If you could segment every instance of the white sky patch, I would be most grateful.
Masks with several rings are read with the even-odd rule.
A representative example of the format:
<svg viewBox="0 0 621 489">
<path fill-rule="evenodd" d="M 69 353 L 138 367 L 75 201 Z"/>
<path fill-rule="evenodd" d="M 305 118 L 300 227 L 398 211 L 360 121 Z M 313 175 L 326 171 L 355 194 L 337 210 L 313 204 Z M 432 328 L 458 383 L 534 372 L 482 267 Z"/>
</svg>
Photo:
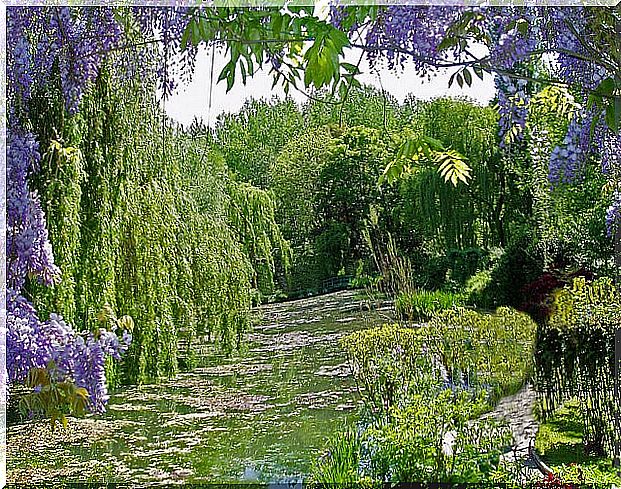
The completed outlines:
<svg viewBox="0 0 621 489">
<path fill-rule="evenodd" d="M 330 5 L 329 0 L 317 0 L 315 3 L 313 16 L 317 18 L 322 21 L 326 20 L 328 18 L 330 10 Z"/>
<path fill-rule="evenodd" d="M 257 71 L 253 77 L 248 77 L 246 86 L 241 83 L 241 76 L 237 76 L 234 87 L 227 94 L 225 82 L 217 83 L 218 75 L 228 60 L 225 54 L 214 49 L 214 75 L 212 80 L 211 73 L 212 50 L 202 47 L 197 56 L 195 73 L 191 83 L 181 87 L 165 102 L 165 110 L 172 119 L 184 125 L 190 124 L 194 118 L 201 119 L 206 123 L 213 126 L 219 114 L 237 112 L 248 98 L 284 98 L 285 94 L 280 83 L 272 89 L 273 79 L 267 68 Z M 429 99 L 441 96 L 466 96 L 484 105 L 494 98 L 495 90 L 492 76 L 487 73 L 482 81 L 474 75 L 472 86 L 460 88 L 456 83 L 449 89 L 448 80 L 454 70 L 443 70 L 430 80 L 421 78 L 412 65 L 406 65 L 403 71 L 399 72 L 385 68 L 371 70 L 365 57 L 360 66 L 362 73 L 358 78 L 361 83 L 381 88 L 401 102 L 410 94 L 420 99 Z M 346 49 L 345 61 L 356 65 L 360 56 L 359 49 Z M 291 87 L 290 96 L 299 104 L 306 102 L 307 96 Z M 209 95 L 212 90 L 212 103 L 209 107 Z"/>
</svg>

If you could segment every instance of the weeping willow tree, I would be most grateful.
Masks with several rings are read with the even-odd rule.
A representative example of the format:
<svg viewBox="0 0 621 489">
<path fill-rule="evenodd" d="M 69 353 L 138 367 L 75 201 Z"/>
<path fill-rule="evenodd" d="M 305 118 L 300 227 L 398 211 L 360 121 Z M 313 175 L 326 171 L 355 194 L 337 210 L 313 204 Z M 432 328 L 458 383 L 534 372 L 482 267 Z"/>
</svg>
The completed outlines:
<svg viewBox="0 0 621 489">
<path fill-rule="evenodd" d="M 107 368 L 110 383 L 154 381 L 177 372 L 179 355 L 187 355 L 199 339 L 213 340 L 229 350 L 238 346 L 248 326 L 252 284 L 266 286 L 274 278 L 274 247 L 279 245 L 285 265 L 288 251 L 274 220 L 274 203 L 266 192 L 231 181 L 225 164 L 213 153 L 207 154 L 197 141 L 166 125 L 153 86 L 147 81 L 118 80 L 113 69 L 103 70 L 81 103 L 79 114 L 69 117 L 64 111 L 59 90 L 52 87 L 33 101 L 30 119 L 45 151 L 44 165 L 36 183 L 43 200 L 56 260 L 64 275 L 56 287 L 44 289 L 29 283 L 30 294 L 42 316 L 58 311 L 79 329 L 95 328 L 98 312 L 106 302 L 117 312 L 134 317 L 134 340 L 122 365 Z"/>
<path fill-rule="evenodd" d="M 285 279 L 289 269 L 291 250 L 289 244 L 283 237 L 275 218 L 275 205 L 272 193 L 253 186 L 247 183 L 232 181 L 229 186 L 230 201 L 229 210 L 229 219 L 253 267 L 253 285 L 261 294 L 266 295 L 274 293 L 276 278 L 277 265 L 279 265 Z M 280 285 L 286 288 L 286 281 Z"/>
<path fill-rule="evenodd" d="M 402 185 L 405 204 L 403 210 L 405 222 L 414 226 L 437 251 L 502 245 L 507 241 L 507 230 L 505 220 L 511 184 L 507 163 L 502 157 L 498 149 L 497 130 L 497 113 L 491 108 L 478 106 L 463 99 L 440 98 L 430 102 L 417 104 L 412 115 L 411 127 L 414 133 L 438 139 L 447 149 L 453 149 L 466 157 L 471 170 L 471 179 L 468 185 L 460 184 L 456 186 L 446 182 L 434 166 L 418 166 Z"/>
</svg>

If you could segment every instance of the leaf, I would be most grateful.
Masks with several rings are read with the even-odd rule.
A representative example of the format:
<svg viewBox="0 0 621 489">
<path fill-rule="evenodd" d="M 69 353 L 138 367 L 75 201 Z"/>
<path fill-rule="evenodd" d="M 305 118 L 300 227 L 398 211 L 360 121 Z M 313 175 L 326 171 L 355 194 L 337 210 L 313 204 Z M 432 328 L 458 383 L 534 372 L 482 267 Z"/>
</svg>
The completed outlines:
<svg viewBox="0 0 621 489">
<path fill-rule="evenodd" d="M 223 68 L 220 73 L 217 82 L 219 82 L 225 80 L 228 76 L 228 72 L 230 71 L 231 67 L 231 62 L 228 62 Z"/>
<path fill-rule="evenodd" d="M 338 87 L 338 91 L 339 97 L 341 100 L 344 100 L 346 96 L 348 91 L 346 83 L 343 81 L 342 80 Z"/>
<path fill-rule="evenodd" d="M 614 133 L 618 132 L 619 128 L 619 121 L 620 115 L 615 108 L 615 104 L 611 102 L 606 107 L 606 122 L 609 129 Z"/>
<path fill-rule="evenodd" d="M 461 74 L 457 74 L 456 76 L 456 80 L 460 88 L 463 88 L 463 82 L 464 84 L 463 78 Z"/>
<path fill-rule="evenodd" d="M 350 73 L 354 75 L 360 74 L 361 72 L 358 66 L 354 65 L 350 63 L 343 62 L 340 66 Z"/>
<path fill-rule="evenodd" d="M 118 322 L 118 326 L 128 331 L 133 331 L 134 327 L 134 322 L 132 317 L 128 315 L 125 315 L 119 319 Z"/>
<path fill-rule="evenodd" d="M 191 25 L 191 38 L 193 46 L 196 47 L 199 43 L 201 40 L 201 35 L 198 24 L 195 20 Z"/>
<path fill-rule="evenodd" d="M 281 33 L 283 22 L 284 17 L 281 15 L 274 15 L 271 20 L 272 28 L 272 34 L 273 34 L 275 38 L 279 38 Z"/>
<path fill-rule="evenodd" d="M 453 73 L 449 79 L 448 85 L 449 89 L 452 85 L 454 81 L 455 77 L 457 73 L 456 71 L 455 73 Z"/>
<path fill-rule="evenodd" d="M 439 140 L 429 136 L 423 136 L 423 140 L 432 148 L 437 151 L 444 151 L 445 149 L 443 143 Z"/>
<path fill-rule="evenodd" d="M 468 69 L 464 69 L 463 72 L 464 79 L 468 86 L 471 86 L 472 82 L 472 77 L 470 72 Z"/>
<path fill-rule="evenodd" d="M 615 87 L 615 83 L 614 79 L 609 77 L 609 78 L 604 79 L 598 86 L 595 91 L 598 95 L 611 95 L 614 91 Z"/>
<path fill-rule="evenodd" d="M 242 77 L 242 82 L 245 86 L 246 82 L 246 68 L 244 65 L 243 60 L 240 60 L 239 63 L 241 73 Z"/>
<path fill-rule="evenodd" d="M 594 94 L 596 93 L 591 93 L 588 98 L 587 101 L 587 109 L 589 109 L 593 108 L 593 106 L 601 105 L 603 100 L 601 96 Z"/>
<path fill-rule="evenodd" d="M 342 49 L 350 45 L 349 39 L 345 33 L 338 29 L 332 28 L 330 32 L 330 38 L 334 44 L 337 49 L 339 53 L 342 53 Z"/>
<path fill-rule="evenodd" d="M 180 48 L 182 51 L 186 50 L 188 42 L 191 36 L 193 28 L 193 23 L 196 21 L 193 19 L 188 22 L 188 23 L 183 33 L 181 41 Z"/>
<path fill-rule="evenodd" d="M 466 164 L 465 159 L 462 155 L 453 150 L 447 150 L 447 151 L 436 154 L 436 160 L 439 164 L 438 170 L 445 182 L 450 181 L 455 187 L 461 181 L 466 184 L 471 177 L 471 168 Z"/>
<path fill-rule="evenodd" d="M 234 84 L 235 76 L 235 71 L 233 70 L 232 69 L 227 77 L 227 90 L 225 91 L 229 92 L 232 88 Z"/>
<path fill-rule="evenodd" d="M 80 388 L 76 388 L 75 391 L 76 396 L 78 396 L 86 400 L 87 399 L 89 395 L 87 390 L 85 388 L 81 387 Z"/>
<path fill-rule="evenodd" d="M 527 20 L 525 19 L 520 19 L 518 20 L 517 21 L 517 29 L 520 34 L 525 37 L 528 35 L 529 24 Z"/>
</svg>

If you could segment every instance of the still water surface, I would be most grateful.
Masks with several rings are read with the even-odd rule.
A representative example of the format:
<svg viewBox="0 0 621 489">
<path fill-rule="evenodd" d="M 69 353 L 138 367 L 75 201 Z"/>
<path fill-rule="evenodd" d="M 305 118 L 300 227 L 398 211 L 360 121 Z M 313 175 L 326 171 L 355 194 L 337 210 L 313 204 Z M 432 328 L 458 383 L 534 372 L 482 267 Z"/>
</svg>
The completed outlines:
<svg viewBox="0 0 621 489">
<path fill-rule="evenodd" d="M 81 480 L 163 482 L 290 482 L 302 480 L 309 472 L 312 462 L 320 455 L 329 437 L 352 421 L 358 403 L 354 385 L 337 341 L 345 334 L 387 321 L 387 308 L 368 311 L 369 302 L 351 290 L 323 296 L 261 307 L 258 313 L 263 319 L 247 337 L 247 352 L 231 359 L 210 352 L 201 358 L 201 367 L 158 385 L 125 388 L 112 395 L 107 412 L 103 417 L 72 420 L 68 431 L 51 434 L 47 424 L 30 422 L 8 428 L 8 481 Z"/>
</svg>

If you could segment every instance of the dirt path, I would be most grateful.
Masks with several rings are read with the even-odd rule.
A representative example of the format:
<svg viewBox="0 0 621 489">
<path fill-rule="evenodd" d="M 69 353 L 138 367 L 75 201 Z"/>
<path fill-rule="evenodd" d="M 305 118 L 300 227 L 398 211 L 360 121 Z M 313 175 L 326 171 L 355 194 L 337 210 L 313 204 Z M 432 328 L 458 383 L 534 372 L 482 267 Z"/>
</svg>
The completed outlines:
<svg viewBox="0 0 621 489">
<path fill-rule="evenodd" d="M 514 444 L 511 451 L 504 455 L 504 459 L 508 462 L 517 461 L 521 463 L 520 477 L 523 483 L 540 474 L 530 454 L 530 446 L 534 444 L 539 425 L 534 416 L 533 410 L 536 399 L 536 391 L 528 384 L 515 394 L 501 399 L 493 411 L 485 415 L 500 420 L 505 420 L 508 424 L 514 438 Z"/>
</svg>

